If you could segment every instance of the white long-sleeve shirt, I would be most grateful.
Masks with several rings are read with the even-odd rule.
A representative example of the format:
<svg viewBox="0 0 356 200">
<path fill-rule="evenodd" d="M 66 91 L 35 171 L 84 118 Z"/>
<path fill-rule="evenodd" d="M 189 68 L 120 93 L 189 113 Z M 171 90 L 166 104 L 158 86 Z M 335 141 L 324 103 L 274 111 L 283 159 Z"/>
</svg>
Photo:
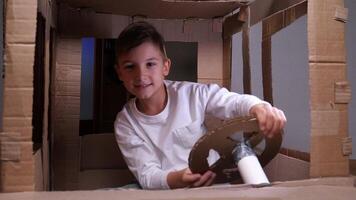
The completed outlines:
<svg viewBox="0 0 356 200">
<path fill-rule="evenodd" d="M 254 96 L 250 95 L 243 95 L 231 92 L 214 84 L 206 85 L 197 83 L 183 82 L 165 81 L 168 98 L 167 104 L 162 112 L 154 116 L 146 115 L 138 111 L 135 102 L 135 98 L 131 99 L 118 114 L 115 123 L 115 133 L 117 142 L 128 166 L 143 188 L 154 189 L 168 189 L 167 178 L 167 174 L 172 171 L 180 170 L 188 167 L 188 156 L 194 143 L 207 131 L 203 123 L 206 114 L 210 114 L 221 119 L 226 119 L 238 116 L 247 116 L 251 107 L 255 105 L 264 102 Z"/>
</svg>

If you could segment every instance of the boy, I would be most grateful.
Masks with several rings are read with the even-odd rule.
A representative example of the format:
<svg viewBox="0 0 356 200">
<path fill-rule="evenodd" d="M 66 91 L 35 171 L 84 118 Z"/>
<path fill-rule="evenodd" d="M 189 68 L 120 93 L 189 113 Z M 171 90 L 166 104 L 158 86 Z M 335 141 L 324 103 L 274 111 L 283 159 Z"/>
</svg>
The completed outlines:
<svg viewBox="0 0 356 200">
<path fill-rule="evenodd" d="M 170 71 L 171 62 L 166 55 L 163 38 L 152 25 L 145 22 L 138 22 L 130 25 L 119 35 L 117 47 L 118 64 L 116 70 L 119 77 L 128 91 L 135 96 L 124 107 L 118 114 L 115 123 L 115 133 L 118 144 L 124 156 L 126 163 L 143 188 L 154 189 L 171 189 L 175 188 L 207 186 L 213 183 L 215 176 L 213 172 L 209 171 L 202 175 L 192 173 L 187 166 L 189 153 L 193 145 L 206 131 L 203 122 L 206 114 L 211 114 L 221 119 L 225 119 L 245 115 L 253 115 L 258 119 L 260 128 L 269 138 L 279 132 L 284 126 L 286 119 L 282 111 L 251 95 L 242 95 L 230 92 L 214 84 L 208 85 L 186 82 L 177 82 L 164 80 Z"/>
</svg>

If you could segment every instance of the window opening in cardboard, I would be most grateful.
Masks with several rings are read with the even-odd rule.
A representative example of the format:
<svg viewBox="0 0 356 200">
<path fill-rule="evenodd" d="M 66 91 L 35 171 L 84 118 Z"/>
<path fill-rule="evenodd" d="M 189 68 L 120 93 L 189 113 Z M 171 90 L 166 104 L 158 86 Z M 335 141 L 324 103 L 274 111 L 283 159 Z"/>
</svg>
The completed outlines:
<svg viewBox="0 0 356 200">
<path fill-rule="evenodd" d="M 82 43 L 82 59 L 81 82 L 80 115 L 80 136 L 99 133 L 114 133 L 113 125 L 116 115 L 123 107 L 131 95 L 127 92 L 122 83 L 118 78 L 115 71 L 116 47 L 116 39 L 105 39 L 83 38 Z M 171 72 L 167 78 L 168 80 L 187 81 L 197 82 L 197 58 L 198 44 L 195 42 L 166 42 L 165 45 L 168 57 L 172 60 Z"/>
<path fill-rule="evenodd" d="M 45 27 L 46 21 L 44 17 L 39 13 L 37 13 L 37 18 L 36 39 L 35 52 L 34 69 L 33 67 L 34 73 L 34 78 L 33 85 L 34 89 L 33 96 L 33 110 L 32 123 L 33 129 L 32 140 L 34 145 L 33 148 L 34 151 L 38 150 L 42 145 L 43 126 L 44 108 L 44 98 L 45 98 L 44 94 L 45 82 L 44 76 L 45 70 L 44 72 L 45 46 Z"/>
<path fill-rule="evenodd" d="M 285 128 L 285 133 L 282 146 L 283 148 L 297 150 L 301 153 L 305 153 L 309 152 L 310 126 L 309 94 L 308 77 L 308 54 L 307 39 L 306 22 L 307 16 L 302 16 L 293 23 L 274 34 L 269 38 L 270 52 L 269 51 L 271 67 L 270 78 L 271 84 L 269 88 L 272 95 L 266 95 L 266 86 L 263 82 L 264 75 L 262 69 L 262 62 L 263 56 L 262 43 L 266 38 L 262 37 L 262 22 L 251 27 L 250 53 L 251 55 L 251 78 L 252 94 L 271 102 L 277 107 L 282 109 L 288 118 L 288 122 Z M 232 77 L 231 84 L 232 91 L 243 93 L 243 86 L 242 43 L 242 33 L 233 34 L 232 55 Z"/>
</svg>

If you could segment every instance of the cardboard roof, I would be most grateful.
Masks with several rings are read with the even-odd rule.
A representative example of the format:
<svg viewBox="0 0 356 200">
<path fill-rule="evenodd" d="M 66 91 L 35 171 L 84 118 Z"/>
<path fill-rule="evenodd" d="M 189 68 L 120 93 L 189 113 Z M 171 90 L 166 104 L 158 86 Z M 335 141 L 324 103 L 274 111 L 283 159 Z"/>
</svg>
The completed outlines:
<svg viewBox="0 0 356 200">
<path fill-rule="evenodd" d="M 115 14 L 129 16 L 143 16 L 149 18 L 175 19 L 198 18 L 210 19 L 216 17 L 222 17 L 232 12 L 240 7 L 241 3 L 253 1 L 251 0 L 205 0 L 201 1 L 191 0 L 124 0 L 99 0 L 101 1 L 93 0 L 58 0 L 59 3 L 65 3 L 74 8 L 86 9 L 100 13 Z"/>
</svg>

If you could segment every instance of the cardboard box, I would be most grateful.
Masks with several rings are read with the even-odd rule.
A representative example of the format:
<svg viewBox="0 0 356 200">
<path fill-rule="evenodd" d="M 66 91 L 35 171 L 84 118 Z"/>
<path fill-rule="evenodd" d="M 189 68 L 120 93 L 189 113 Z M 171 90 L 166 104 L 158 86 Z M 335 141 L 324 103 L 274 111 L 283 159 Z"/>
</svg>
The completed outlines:
<svg viewBox="0 0 356 200">
<path fill-rule="evenodd" d="M 271 35 L 287 26 L 304 14 L 308 14 L 308 33 L 310 72 L 311 142 L 310 163 L 290 156 L 279 155 L 265 168 L 272 181 L 288 181 L 313 177 L 346 176 L 350 175 L 349 162 L 349 150 L 347 105 L 350 100 L 350 91 L 346 78 L 346 69 L 344 35 L 344 23 L 347 19 L 347 11 L 342 0 L 257 0 L 253 1 L 239 0 L 205 1 L 137 0 L 124 1 L 46 0 L 7 0 L 6 4 L 5 35 L 5 71 L 3 131 L 0 135 L 1 146 L 0 169 L 0 191 L 7 192 L 90 189 L 123 185 L 134 179 L 124 166 L 123 160 L 115 158 L 116 147 L 112 140 L 112 136 L 105 135 L 79 136 L 81 48 L 81 37 L 115 38 L 129 22 L 143 19 L 153 23 L 168 41 L 198 42 L 198 81 L 204 83 L 216 83 L 229 88 L 231 81 L 231 63 L 232 35 L 243 30 L 245 43 L 244 58 L 247 71 L 244 73 L 246 86 L 251 84 L 249 78 L 249 54 L 248 49 L 249 27 L 263 20 L 264 26 L 264 65 L 269 67 Z M 352 178 L 325 179 L 331 182 L 332 187 L 325 186 L 322 179 L 318 182 L 306 180 L 290 188 L 273 187 L 260 190 L 243 186 L 227 186 L 169 192 L 121 192 L 123 198 L 142 198 L 151 199 L 156 197 L 176 199 L 176 194 L 183 199 L 201 199 L 207 197 L 225 199 L 240 196 L 246 199 L 275 199 L 282 196 L 292 199 L 293 195 L 302 194 L 310 198 L 315 197 L 316 191 L 329 198 L 343 195 L 347 197 L 356 196 L 355 190 L 350 187 L 342 188 L 336 186 L 339 180 L 345 181 L 347 186 L 353 185 Z M 36 12 L 41 13 L 45 20 L 44 50 L 44 86 L 46 90 L 44 100 L 43 141 L 40 149 L 33 153 L 32 142 L 33 92 L 33 70 L 36 42 Z M 117 196 L 116 192 L 97 191 L 92 193 L 88 192 L 60 193 L 29 193 L 0 196 L 5 199 L 40 198 L 65 198 L 69 193 L 71 198 Z M 271 84 L 267 81 L 265 85 L 266 99 L 273 101 Z M 100 149 L 107 141 L 111 141 L 109 148 Z M 101 152 L 109 157 L 100 157 L 96 152 Z M 329 48 L 336 49 L 332 54 Z M 266 71 L 266 80 L 270 78 Z"/>
</svg>

